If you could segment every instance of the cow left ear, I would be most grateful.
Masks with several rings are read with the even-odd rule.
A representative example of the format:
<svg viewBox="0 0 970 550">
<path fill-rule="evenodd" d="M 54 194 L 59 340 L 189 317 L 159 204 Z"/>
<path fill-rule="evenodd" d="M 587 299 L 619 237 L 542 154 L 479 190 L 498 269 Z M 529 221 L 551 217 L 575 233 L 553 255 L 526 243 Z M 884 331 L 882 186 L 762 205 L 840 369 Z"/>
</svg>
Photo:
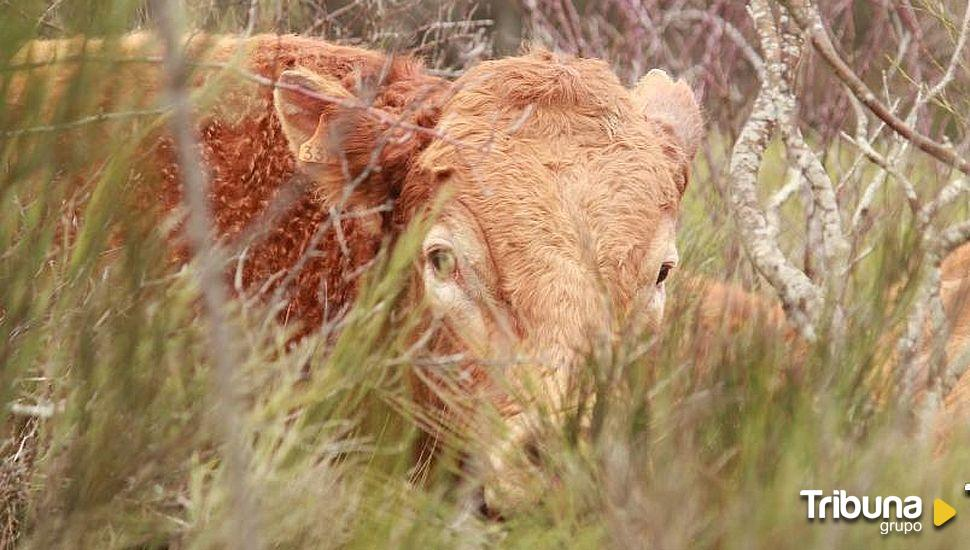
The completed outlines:
<svg viewBox="0 0 970 550">
<path fill-rule="evenodd" d="M 353 99 L 352 94 L 336 79 L 301 68 L 285 70 L 279 77 L 274 92 L 274 106 L 284 134 L 295 157 L 302 162 L 319 163 L 324 161 L 326 136 L 320 134 L 325 131 L 339 109 L 341 102 L 348 102 Z"/>
<path fill-rule="evenodd" d="M 364 107 L 355 110 L 357 99 L 340 81 L 333 77 L 302 68 L 296 68 L 281 72 L 274 93 L 274 107 L 284 135 L 301 171 L 311 178 L 316 196 L 324 202 L 333 202 L 343 195 L 344 186 L 358 178 L 372 162 L 371 172 L 379 172 L 376 159 L 369 154 L 376 141 L 376 123 L 364 113 Z M 382 203 L 388 193 L 374 178 L 362 176 L 366 181 L 358 181 L 348 202 L 370 206 Z"/>
<path fill-rule="evenodd" d="M 312 179 L 318 198 L 329 203 L 342 196 L 347 185 L 352 184 L 353 190 L 348 202 L 366 206 L 376 206 L 397 195 L 411 159 L 430 140 L 428 132 L 421 132 L 422 128 L 434 126 L 437 112 L 427 91 L 428 83 L 419 80 L 424 76 L 411 65 L 393 66 L 383 82 L 374 83 L 367 92 L 367 101 L 358 97 L 347 88 L 367 90 L 366 79 L 359 71 L 345 77 L 353 82 L 348 85 L 334 77 L 303 68 L 288 69 L 280 75 L 274 93 L 274 107 L 285 137 L 301 171 Z"/>
<path fill-rule="evenodd" d="M 692 160 L 704 135 L 704 122 L 700 107 L 690 86 L 682 80 L 675 81 L 663 70 L 653 69 L 640 79 L 632 93 L 634 101 L 644 115 L 671 133 L 680 144 L 688 162 Z"/>
</svg>

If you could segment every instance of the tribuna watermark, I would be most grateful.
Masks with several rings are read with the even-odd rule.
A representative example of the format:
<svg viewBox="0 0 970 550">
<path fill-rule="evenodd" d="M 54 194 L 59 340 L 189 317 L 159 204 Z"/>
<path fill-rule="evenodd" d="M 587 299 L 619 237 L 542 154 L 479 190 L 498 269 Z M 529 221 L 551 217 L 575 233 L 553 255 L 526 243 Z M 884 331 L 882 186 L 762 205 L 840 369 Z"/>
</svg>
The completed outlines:
<svg viewBox="0 0 970 550">
<path fill-rule="evenodd" d="M 921 519 L 923 510 L 922 498 L 915 496 L 900 497 L 896 496 L 850 496 L 846 491 L 837 489 L 831 495 L 825 496 L 823 490 L 802 490 L 799 494 L 806 499 L 807 509 L 807 517 L 810 521 L 831 519 L 835 521 L 844 520 L 853 521 L 861 518 L 870 522 L 880 521 L 880 534 L 887 535 L 893 533 L 908 534 L 922 531 Z"/>
</svg>

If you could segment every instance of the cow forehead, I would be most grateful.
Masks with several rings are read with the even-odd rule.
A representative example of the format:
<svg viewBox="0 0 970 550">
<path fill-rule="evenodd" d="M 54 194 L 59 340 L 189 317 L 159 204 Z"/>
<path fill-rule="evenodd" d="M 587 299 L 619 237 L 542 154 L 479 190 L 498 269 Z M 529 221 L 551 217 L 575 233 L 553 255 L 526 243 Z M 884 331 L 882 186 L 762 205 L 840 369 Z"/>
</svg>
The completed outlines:
<svg viewBox="0 0 970 550">
<path fill-rule="evenodd" d="M 646 147 L 634 148 L 622 143 L 590 146 L 555 137 L 556 147 L 532 140 L 521 140 L 484 153 L 468 152 L 458 160 L 449 184 L 454 195 L 479 217 L 498 224 L 503 220 L 521 227 L 560 228 L 566 223 L 596 235 L 605 235 L 613 231 L 625 232 L 634 228 L 643 229 L 643 225 L 665 214 L 675 214 L 679 203 L 679 192 L 670 181 L 675 167 L 664 160 L 662 151 Z"/>
<path fill-rule="evenodd" d="M 453 102 L 446 108 L 478 110 L 481 102 L 489 103 L 493 106 L 520 108 L 530 105 L 538 107 L 562 107 L 589 114 L 602 113 L 630 103 L 630 96 L 607 65 L 599 60 L 561 56 L 545 51 L 536 51 L 526 55 L 484 62 L 471 69 L 455 82 Z"/>
<path fill-rule="evenodd" d="M 517 162 L 498 167 L 476 185 L 469 185 L 459 177 L 454 199 L 464 213 L 477 228 L 499 266 L 535 273 L 558 265 L 569 264 L 610 274 L 624 270 L 631 279 L 616 282 L 628 286 L 637 284 L 638 268 L 650 259 L 651 253 L 663 247 L 662 240 L 674 238 L 672 232 L 661 232 L 659 228 L 670 226 L 676 218 L 677 202 L 675 197 L 665 197 L 661 187 L 649 185 L 640 174 L 623 172 L 618 169 L 591 170 L 587 165 L 569 166 L 559 170 L 549 170 L 533 164 Z"/>
<path fill-rule="evenodd" d="M 512 195 L 522 192 L 541 196 L 550 193 L 581 198 L 599 194 L 598 202 L 609 201 L 611 196 L 620 202 L 633 199 L 655 208 L 675 204 L 681 194 L 676 183 L 683 173 L 682 159 L 667 135 L 662 135 L 648 121 L 606 64 L 601 61 L 558 56 L 541 50 L 528 55 L 482 63 L 455 82 L 455 93 L 442 107 L 438 129 L 450 139 L 436 141 L 424 151 L 417 163 L 428 173 L 445 168 L 457 173 L 457 181 L 479 190 L 506 187 Z"/>
<path fill-rule="evenodd" d="M 438 129 L 451 139 L 433 142 L 418 160 L 426 172 L 434 172 L 447 167 L 453 192 L 481 216 L 518 220 L 525 224 L 550 224 L 567 215 L 593 232 L 605 234 L 614 229 L 627 230 L 663 213 L 675 211 L 680 198 L 679 181 L 684 172 L 683 157 L 671 149 L 670 137 L 649 124 L 610 69 L 600 61 L 557 57 L 545 51 L 481 64 L 456 82 L 457 92 L 444 106 Z"/>
</svg>

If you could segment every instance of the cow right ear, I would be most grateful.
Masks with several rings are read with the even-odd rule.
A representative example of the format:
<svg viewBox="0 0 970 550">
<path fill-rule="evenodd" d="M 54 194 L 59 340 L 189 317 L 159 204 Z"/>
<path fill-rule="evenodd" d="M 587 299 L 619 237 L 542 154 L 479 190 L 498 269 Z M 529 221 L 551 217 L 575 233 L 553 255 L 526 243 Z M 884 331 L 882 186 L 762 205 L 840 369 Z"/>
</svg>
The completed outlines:
<svg viewBox="0 0 970 550">
<path fill-rule="evenodd" d="M 326 133 L 329 121 L 336 115 L 341 105 L 353 100 L 353 96 L 337 79 L 302 68 L 295 68 L 283 72 L 279 77 L 274 93 L 274 106 L 291 151 L 297 160 L 306 163 L 325 163 L 328 146 Z"/>
</svg>

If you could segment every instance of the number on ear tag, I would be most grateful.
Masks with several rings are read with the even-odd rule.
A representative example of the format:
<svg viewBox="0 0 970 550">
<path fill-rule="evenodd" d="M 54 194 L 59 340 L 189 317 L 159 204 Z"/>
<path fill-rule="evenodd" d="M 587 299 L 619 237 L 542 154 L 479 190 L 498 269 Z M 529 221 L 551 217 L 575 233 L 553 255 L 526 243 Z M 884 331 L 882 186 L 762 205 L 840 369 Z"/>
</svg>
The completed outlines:
<svg viewBox="0 0 970 550">
<path fill-rule="evenodd" d="M 318 147 L 315 147 L 311 141 L 307 141 L 300 146 L 298 157 L 299 161 L 307 163 L 325 163 L 326 159 Z"/>
</svg>

